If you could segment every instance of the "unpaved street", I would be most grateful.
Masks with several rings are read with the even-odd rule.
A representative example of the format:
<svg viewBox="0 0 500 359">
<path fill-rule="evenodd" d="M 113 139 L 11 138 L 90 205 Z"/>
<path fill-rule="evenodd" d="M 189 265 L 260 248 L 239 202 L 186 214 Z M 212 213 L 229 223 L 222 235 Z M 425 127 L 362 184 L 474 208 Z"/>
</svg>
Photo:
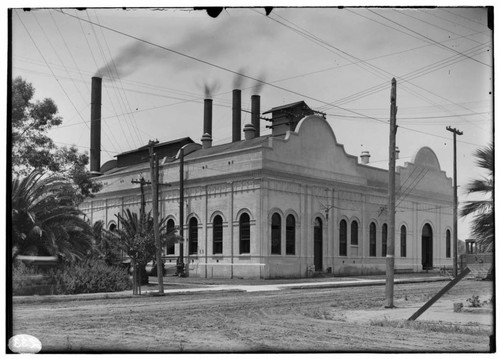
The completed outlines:
<svg viewBox="0 0 500 359">
<path fill-rule="evenodd" d="M 479 323 L 489 309 L 469 313 L 465 324 L 455 324 L 444 322 L 436 316 L 434 323 L 441 327 L 449 326 L 449 330 L 431 331 L 425 328 L 401 328 L 373 325 L 377 321 L 397 317 L 402 321 L 444 286 L 444 282 L 404 285 L 395 285 L 395 309 L 384 309 L 384 286 L 340 288 L 332 289 L 285 290 L 274 292 L 240 293 L 203 293 L 157 297 L 140 296 L 132 298 L 14 304 L 14 334 L 30 334 L 39 338 L 45 352 L 192 352 L 196 351 L 211 352 L 332 352 L 338 351 L 361 352 L 489 352 L 489 334 L 491 323 Z M 466 300 L 476 294 L 484 301 L 492 296 L 492 283 L 466 280 L 461 282 L 439 301 L 447 317 L 453 319 L 453 302 L 460 301 L 467 305 Z M 462 327 L 476 329 L 473 333 L 456 331 Z M 419 321 L 433 324 L 431 320 L 422 317 Z"/>
</svg>

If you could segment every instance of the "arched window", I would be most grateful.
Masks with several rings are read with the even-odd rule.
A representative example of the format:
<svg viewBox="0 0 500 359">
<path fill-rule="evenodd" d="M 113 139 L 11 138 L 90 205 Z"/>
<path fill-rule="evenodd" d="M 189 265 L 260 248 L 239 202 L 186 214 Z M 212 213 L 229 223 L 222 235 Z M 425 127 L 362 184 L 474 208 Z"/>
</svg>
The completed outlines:
<svg viewBox="0 0 500 359">
<path fill-rule="evenodd" d="M 450 258 L 451 256 L 451 234 L 450 230 L 447 230 L 446 233 L 446 258 Z"/>
<path fill-rule="evenodd" d="M 387 242 L 388 232 L 388 228 L 387 224 L 383 224 L 382 229 L 382 257 L 386 257 L 387 253 Z"/>
<path fill-rule="evenodd" d="M 289 214 L 286 219 L 286 254 L 289 255 L 295 255 L 295 239 L 296 224 L 295 217 L 291 214 Z"/>
<path fill-rule="evenodd" d="M 347 254 L 347 223 L 345 220 L 341 220 L 339 226 L 339 255 L 342 256 L 346 256 Z"/>
<path fill-rule="evenodd" d="M 116 224 L 115 223 L 111 223 L 108 228 L 110 232 L 111 231 L 112 232 L 116 230 L 117 228 Z"/>
<path fill-rule="evenodd" d="M 407 247 L 406 240 L 407 235 L 406 226 L 402 225 L 404 226 L 401 226 L 400 237 L 400 253 L 401 257 L 405 257 L 407 256 L 407 252 L 406 245 Z"/>
<path fill-rule="evenodd" d="M 240 254 L 245 254 L 250 253 L 250 218 L 248 214 L 247 213 L 243 213 L 240 217 L 239 223 L 240 237 Z"/>
<path fill-rule="evenodd" d="M 189 254 L 197 254 L 198 252 L 198 222 L 196 218 L 192 217 L 189 221 L 189 227 L 188 231 L 189 235 Z"/>
<path fill-rule="evenodd" d="M 281 218 L 279 214 L 275 212 L 272 216 L 271 221 L 271 254 L 281 254 Z"/>
<path fill-rule="evenodd" d="M 351 224 L 351 245 L 358 245 L 358 223 L 357 221 L 353 221 Z"/>
<path fill-rule="evenodd" d="M 217 215 L 213 220 L 213 254 L 222 254 L 223 252 L 223 221 L 221 216 Z"/>
<path fill-rule="evenodd" d="M 370 225 L 369 236 L 369 256 L 376 256 L 376 227 L 375 223 L 372 222 Z"/>
<path fill-rule="evenodd" d="M 166 254 L 169 255 L 171 255 L 175 254 L 175 243 L 173 240 L 169 240 L 167 244 L 166 250 Z M 173 219 L 168 219 L 167 222 L 166 226 L 167 234 L 173 234 L 175 229 L 175 223 Z"/>
</svg>

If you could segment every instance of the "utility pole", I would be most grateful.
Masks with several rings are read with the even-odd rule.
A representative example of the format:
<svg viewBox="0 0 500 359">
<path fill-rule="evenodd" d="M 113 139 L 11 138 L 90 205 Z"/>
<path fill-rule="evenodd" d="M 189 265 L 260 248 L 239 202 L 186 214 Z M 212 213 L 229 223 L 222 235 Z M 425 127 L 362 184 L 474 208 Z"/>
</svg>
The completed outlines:
<svg viewBox="0 0 500 359">
<path fill-rule="evenodd" d="M 184 235 L 183 231 L 184 223 L 184 148 L 180 148 L 180 170 L 179 179 L 180 183 L 179 187 L 180 189 L 179 212 L 179 234 L 182 240 L 179 247 L 179 256 L 177 265 L 179 277 L 184 275 Z"/>
<path fill-rule="evenodd" d="M 458 227 L 457 220 L 458 206 L 457 183 L 457 164 L 456 141 L 456 136 L 464 133 L 458 129 L 447 126 L 447 130 L 453 133 L 453 147 L 454 165 L 453 173 L 454 187 L 453 210 L 453 237 L 454 255 L 453 259 L 454 273 L 454 277 L 457 277 L 458 273 Z"/>
<path fill-rule="evenodd" d="M 158 182 L 159 170 L 157 164 L 157 156 L 154 152 L 154 145 L 159 141 L 149 141 L 149 148 L 150 164 L 151 174 L 152 196 L 153 220 L 154 233 L 156 249 L 157 274 L 158 282 L 158 286 L 159 294 L 164 294 L 163 281 L 162 251 L 159 235 L 158 210 Z"/>
<path fill-rule="evenodd" d="M 388 183 L 389 201 L 389 221 L 388 236 L 386 260 L 386 303 L 386 308 L 393 308 L 394 280 L 394 268 L 395 260 L 394 256 L 395 252 L 395 180 L 396 134 L 397 130 L 396 119 L 397 106 L 396 105 L 396 79 L 393 77 L 391 84 L 391 91 L 390 100 L 391 104 L 390 111 L 390 132 L 389 155 L 389 179 Z"/>
<path fill-rule="evenodd" d="M 139 225 L 139 232 L 142 232 L 143 221 L 145 220 L 145 210 L 146 202 L 145 197 L 144 186 L 152 183 L 144 179 L 142 176 L 139 180 L 132 180 L 131 183 L 136 184 L 140 184 L 141 198 L 140 212 Z M 133 258 L 131 264 L 133 268 L 133 295 L 140 294 L 140 288 L 141 284 L 140 281 L 141 277 L 140 273 L 138 274 L 137 266 Z M 139 279 L 139 286 L 137 286 L 137 282 Z"/>
</svg>

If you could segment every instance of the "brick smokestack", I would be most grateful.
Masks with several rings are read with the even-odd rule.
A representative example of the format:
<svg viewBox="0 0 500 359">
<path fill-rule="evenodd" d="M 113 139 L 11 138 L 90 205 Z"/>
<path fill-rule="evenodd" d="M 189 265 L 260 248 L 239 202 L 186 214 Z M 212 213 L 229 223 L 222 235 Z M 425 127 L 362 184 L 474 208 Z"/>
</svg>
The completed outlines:
<svg viewBox="0 0 500 359">
<path fill-rule="evenodd" d="M 99 172 L 101 167 L 100 163 L 101 141 L 101 109 L 102 87 L 102 78 L 98 77 L 92 77 L 91 92 L 91 113 L 90 136 L 90 172 Z"/>
<path fill-rule="evenodd" d="M 204 102 L 204 119 L 203 134 L 208 134 L 212 137 L 212 104 L 213 100 L 211 99 L 205 99 Z"/>
<path fill-rule="evenodd" d="M 237 89 L 234 89 L 233 92 L 232 118 L 232 142 L 236 142 L 241 140 L 241 90 Z"/>
<path fill-rule="evenodd" d="M 251 98 L 251 122 L 253 125 L 255 129 L 255 137 L 259 137 L 260 135 L 260 96 L 258 95 L 252 95 Z"/>
</svg>

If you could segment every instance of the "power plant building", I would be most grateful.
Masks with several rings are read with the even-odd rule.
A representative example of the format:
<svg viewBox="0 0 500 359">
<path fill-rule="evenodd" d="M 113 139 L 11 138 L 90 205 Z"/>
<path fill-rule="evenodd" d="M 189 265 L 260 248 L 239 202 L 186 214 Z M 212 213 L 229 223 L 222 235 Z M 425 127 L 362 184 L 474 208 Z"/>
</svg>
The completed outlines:
<svg viewBox="0 0 500 359">
<path fill-rule="evenodd" d="M 159 159 L 159 211 L 169 227 L 182 226 L 185 241 L 163 249 L 163 258 L 167 264 L 175 264 L 182 244 L 188 276 L 207 278 L 254 278 L 305 277 L 316 271 L 338 275 L 385 273 L 388 232 L 388 171 L 369 163 L 369 153 L 365 152 L 359 158 L 346 152 L 323 115 L 317 113 L 302 101 L 274 108 L 266 112 L 273 133 L 260 136 L 260 98 L 252 95 L 252 122 L 241 128 L 241 92 L 236 89 L 233 93 L 233 137 L 230 143 L 212 146 L 212 100 L 205 100 L 201 145 L 188 137 L 153 145 Z M 395 270 L 413 272 L 445 266 L 452 267 L 453 190 L 452 181 L 441 169 L 436 155 L 429 147 L 422 147 L 411 161 L 399 164 L 396 170 L 397 206 L 396 211 Z M 108 228 L 118 225 L 115 215 L 128 208 L 138 213 L 141 205 L 141 187 L 132 181 L 143 177 L 150 181 L 148 145 L 119 155 L 99 168 L 100 175 L 94 179 L 103 184 L 103 188 L 96 196 L 85 201 L 80 207 L 92 223 L 102 219 Z M 183 153 L 183 220 L 180 224 L 180 182 L 181 148 Z M 149 185 L 145 188 L 146 210 L 151 210 L 151 189 Z"/>
</svg>

